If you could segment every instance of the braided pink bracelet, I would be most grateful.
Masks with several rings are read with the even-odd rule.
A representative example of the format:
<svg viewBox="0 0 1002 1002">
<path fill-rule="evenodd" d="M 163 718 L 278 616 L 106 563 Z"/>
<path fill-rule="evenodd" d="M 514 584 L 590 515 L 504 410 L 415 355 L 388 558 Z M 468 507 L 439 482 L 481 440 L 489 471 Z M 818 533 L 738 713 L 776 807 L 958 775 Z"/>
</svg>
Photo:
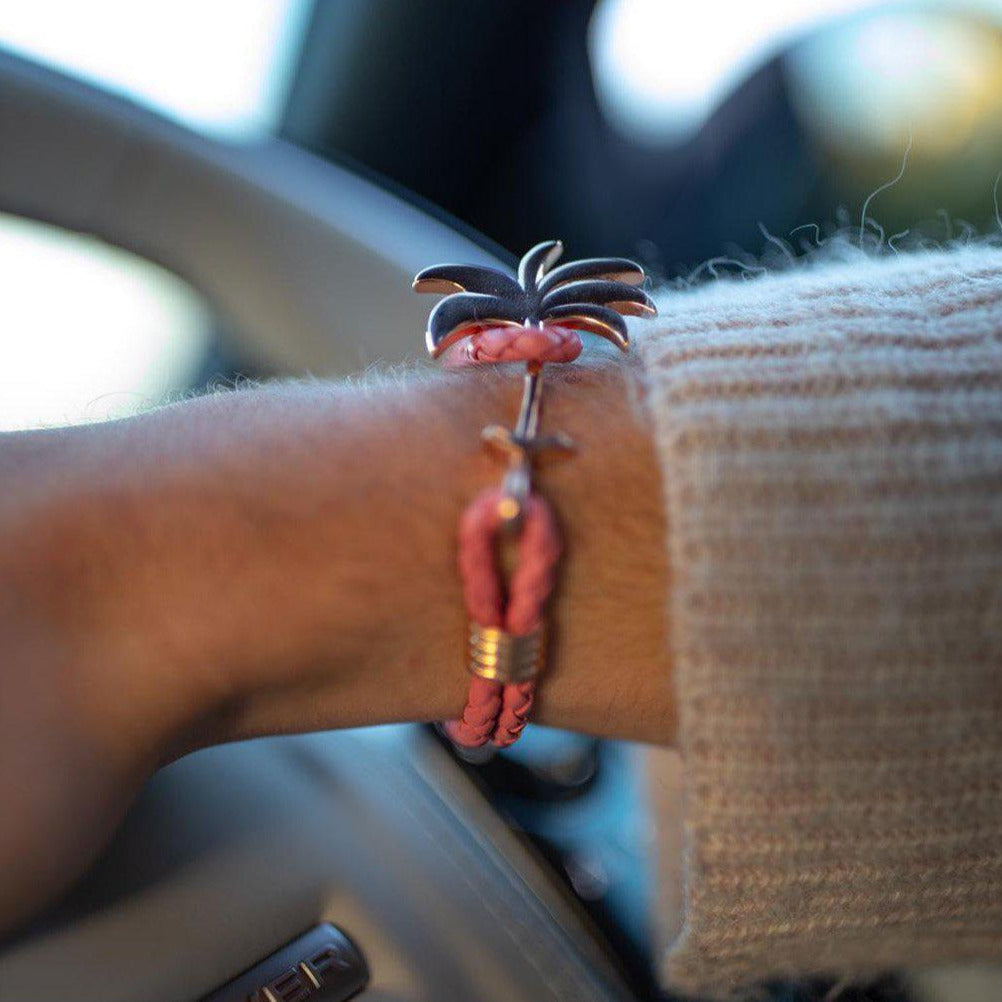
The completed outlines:
<svg viewBox="0 0 1002 1002">
<path fill-rule="evenodd" d="M 533 461 L 544 449 L 572 450 L 575 446 L 565 435 L 539 435 L 544 364 L 573 362 L 582 352 L 581 330 L 599 335 L 627 352 L 630 343 L 623 315 L 652 316 L 657 312 L 650 298 L 639 288 L 646 276 L 638 264 L 619 258 L 581 260 L 553 268 L 563 249 L 559 240 L 538 244 L 521 259 L 517 279 L 493 268 L 441 264 L 418 273 L 412 287 L 419 292 L 447 293 L 429 317 L 426 345 L 433 358 L 465 340 L 454 356 L 461 364 L 526 362 L 522 403 L 514 430 L 493 424 L 482 431 L 482 440 L 508 463 L 501 487 L 483 490 L 464 511 L 459 530 L 459 565 L 466 608 L 470 621 L 467 664 L 472 675 L 467 702 L 461 718 L 444 724 L 445 731 L 455 744 L 472 749 L 490 742 L 501 748 L 517 741 L 531 713 L 537 678 L 546 660 L 546 606 L 553 590 L 562 542 L 553 508 L 532 486 Z"/>
</svg>

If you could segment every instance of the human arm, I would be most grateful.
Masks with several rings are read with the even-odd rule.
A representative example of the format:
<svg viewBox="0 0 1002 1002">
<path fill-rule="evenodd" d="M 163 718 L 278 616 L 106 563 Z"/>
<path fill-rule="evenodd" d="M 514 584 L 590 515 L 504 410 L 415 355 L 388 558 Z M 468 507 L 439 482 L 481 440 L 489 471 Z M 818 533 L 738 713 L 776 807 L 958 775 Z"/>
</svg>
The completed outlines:
<svg viewBox="0 0 1002 1002">
<path fill-rule="evenodd" d="M 559 631 L 540 709 L 543 721 L 659 741 L 676 739 L 685 763 L 685 803 L 662 808 L 662 833 L 670 811 L 684 809 L 683 894 L 682 933 L 666 956 L 670 982 L 708 997 L 763 980 L 824 974 L 839 978 L 886 968 L 1002 955 L 1002 797 L 999 792 L 1002 649 L 1002 254 L 987 247 L 880 262 L 865 260 L 663 297 L 660 319 L 638 343 L 641 369 L 591 371 L 552 393 L 546 426 L 573 434 L 583 448 L 576 459 L 543 470 L 542 484 L 564 518 L 569 551 L 554 609 Z M 49 659 L 20 655 L 19 663 L 50 663 L 82 650 L 121 681 L 152 633 L 152 679 L 179 679 L 187 699 L 162 701 L 184 725 L 113 788 L 118 800 L 99 809 L 106 828 L 150 767 L 188 747 L 251 733 L 370 720 L 447 717 L 460 707 L 464 682 L 456 653 L 465 624 L 449 549 L 459 508 L 497 473 L 472 444 L 478 427 L 514 409 L 518 383 L 487 373 L 374 389 L 375 400 L 321 385 L 213 398 L 123 424 L 97 451 L 81 448 L 77 432 L 53 433 L 60 462 L 39 463 L 45 436 L 12 439 L 4 471 L 63 470 L 58 489 L 36 487 L 4 507 L 6 587 L 48 617 L 50 629 L 9 629 L 48 645 Z M 162 711 L 151 723 L 121 713 L 124 746 L 164 731 Z M 33 532 L 10 513 L 47 511 L 66 538 Z M 116 469 L 126 498 L 158 499 L 149 511 L 95 485 Z M 382 598 L 377 609 L 332 601 L 341 591 Z M 72 508 L 82 483 L 111 499 Z M 98 558 L 111 539 L 132 559 Z M 242 651 L 236 688 L 225 651 Z M 80 794 L 76 811 L 106 802 Z M 122 512 L 108 525 L 90 512 Z"/>
<path fill-rule="evenodd" d="M 197 746 L 259 734 L 454 716 L 463 705 L 466 678 L 462 663 L 465 621 L 455 566 L 455 532 L 461 507 L 498 472 L 478 444 L 479 429 L 514 412 L 520 386 L 512 371 L 387 376 L 357 384 L 299 383 L 214 395 L 113 424 L 15 434 L 0 438 L 1 619 L 0 784 L 7 802 L 20 805 L 0 826 L 0 858 L 19 861 L 21 879 L 8 883 L 0 907 L 1 927 L 62 887 L 100 847 L 139 784 L 157 765 Z M 536 719 L 599 733 L 664 741 L 672 737 L 673 715 L 664 630 L 665 556 L 659 479 L 634 368 L 616 361 L 554 378 L 546 405 L 546 426 L 569 433 L 579 444 L 578 456 L 541 470 L 541 483 L 561 515 L 569 546 L 554 607 L 555 640 Z"/>
</svg>

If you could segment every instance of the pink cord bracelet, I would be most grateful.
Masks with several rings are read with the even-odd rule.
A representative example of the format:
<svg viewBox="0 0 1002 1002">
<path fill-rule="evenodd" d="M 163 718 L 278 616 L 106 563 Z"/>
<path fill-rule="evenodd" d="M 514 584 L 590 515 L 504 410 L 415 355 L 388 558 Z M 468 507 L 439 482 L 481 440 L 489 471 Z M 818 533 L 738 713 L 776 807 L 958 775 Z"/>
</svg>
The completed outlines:
<svg viewBox="0 0 1002 1002">
<path fill-rule="evenodd" d="M 526 362 L 523 397 L 515 429 L 492 425 L 482 431 L 481 439 L 508 463 L 501 487 L 483 490 L 466 508 L 460 521 L 458 562 L 470 624 L 467 651 L 470 687 L 462 718 L 444 723 L 443 730 L 457 746 L 470 749 L 488 744 L 504 748 L 518 739 L 531 713 L 537 679 L 546 662 L 546 607 L 553 591 L 563 543 L 552 506 L 533 486 L 533 464 L 540 452 L 548 449 L 573 450 L 573 443 L 564 435 L 540 436 L 544 364 L 574 362 L 583 349 L 580 331 L 600 335 L 627 352 L 630 343 L 623 315 L 650 316 L 657 314 L 651 299 L 639 288 L 645 277 L 639 265 L 622 258 L 588 259 L 552 268 L 564 250 L 559 240 L 538 244 L 521 259 L 517 278 L 495 269 L 464 265 L 440 265 L 420 271 L 412 285 L 416 291 L 448 294 L 430 313 L 425 344 L 433 358 L 464 341 L 449 357 L 454 365 Z"/>
</svg>

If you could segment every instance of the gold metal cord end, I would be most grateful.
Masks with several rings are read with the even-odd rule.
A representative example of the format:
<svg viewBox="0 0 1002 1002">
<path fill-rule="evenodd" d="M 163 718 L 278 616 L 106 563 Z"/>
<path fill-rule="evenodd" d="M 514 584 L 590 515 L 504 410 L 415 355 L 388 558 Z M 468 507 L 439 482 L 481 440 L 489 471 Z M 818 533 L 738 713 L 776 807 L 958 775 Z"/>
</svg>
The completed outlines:
<svg viewBox="0 0 1002 1002">
<path fill-rule="evenodd" d="M 471 673 L 491 681 L 507 684 L 527 681 L 539 674 L 545 664 L 545 631 L 542 625 L 529 634 L 522 636 L 517 636 L 497 627 L 484 627 L 471 622 L 469 636 L 468 667 Z"/>
</svg>

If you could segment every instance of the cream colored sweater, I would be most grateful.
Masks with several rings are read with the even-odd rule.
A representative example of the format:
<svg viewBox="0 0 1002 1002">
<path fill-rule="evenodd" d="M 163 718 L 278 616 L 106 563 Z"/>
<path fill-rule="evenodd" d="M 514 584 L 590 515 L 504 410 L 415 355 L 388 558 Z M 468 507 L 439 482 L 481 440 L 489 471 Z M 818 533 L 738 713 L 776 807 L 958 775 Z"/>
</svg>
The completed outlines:
<svg viewBox="0 0 1002 1002">
<path fill-rule="evenodd" d="M 661 316 L 640 340 L 664 477 L 672 577 L 670 608 L 686 790 L 684 925 L 666 960 L 671 986 L 716 995 L 776 976 L 853 973 L 1002 953 L 1002 252 L 985 247 L 818 268 L 747 282 L 725 282 L 660 298 Z"/>
</svg>

